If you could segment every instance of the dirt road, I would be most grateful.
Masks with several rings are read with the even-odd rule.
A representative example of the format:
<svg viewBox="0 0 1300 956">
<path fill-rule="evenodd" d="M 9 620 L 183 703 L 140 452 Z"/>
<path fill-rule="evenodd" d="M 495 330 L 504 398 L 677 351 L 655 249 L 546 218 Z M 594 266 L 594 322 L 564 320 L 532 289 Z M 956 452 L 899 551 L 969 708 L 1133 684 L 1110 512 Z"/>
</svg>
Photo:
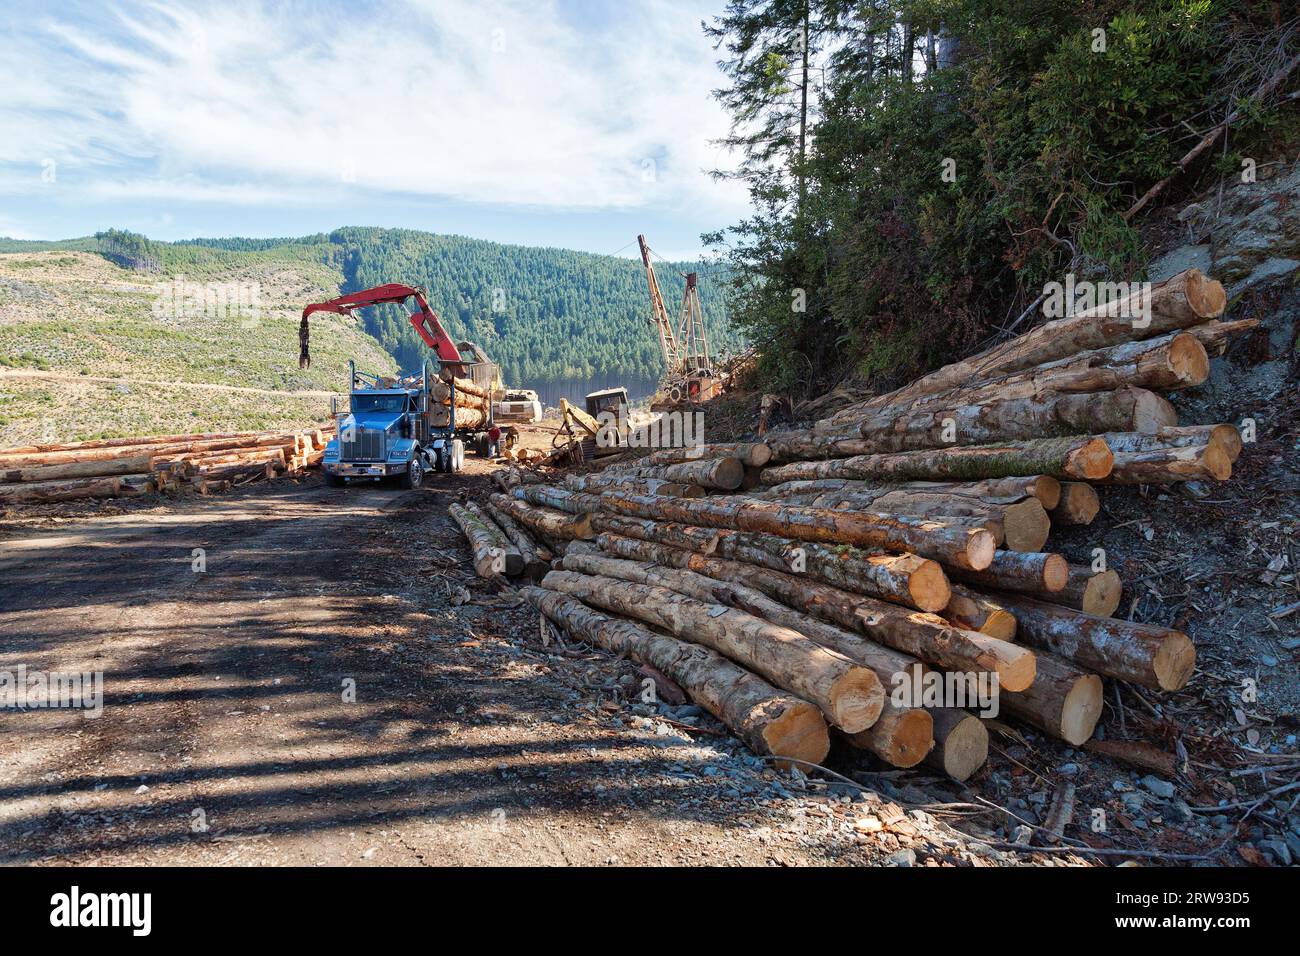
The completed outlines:
<svg viewBox="0 0 1300 956">
<path fill-rule="evenodd" d="M 456 476 L 416 492 L 281 482 L 225 498 L 166 500 L 113 514 L 11 524 L 0 534 L 0 671 L 103 671 L 103 716 L 68 710 L 0 710 L 0 862 L 106 864 L 605 864 L 864 862 L 895 847 L 855 842 L 851 826 L 812 831 L 803 810 L 793 813 L 776 776 L 723 735 L 687 732 L 629 709 L 616 667 L 584 650 L 542 645 L 535 614 L 487 591 L 465 568 L 468 555 L 444 508 L 455 494 L 483 477 Z M 823 792 L 804 801 L 828 806 L 827 822 L 849 799 Z"/>
</svg>

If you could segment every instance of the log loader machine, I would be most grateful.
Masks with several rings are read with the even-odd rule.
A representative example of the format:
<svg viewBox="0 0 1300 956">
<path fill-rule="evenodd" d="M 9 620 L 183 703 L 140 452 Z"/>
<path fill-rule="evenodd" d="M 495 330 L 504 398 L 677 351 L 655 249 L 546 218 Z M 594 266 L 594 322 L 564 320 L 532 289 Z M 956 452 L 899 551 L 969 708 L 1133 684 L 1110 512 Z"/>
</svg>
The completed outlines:
<svg viewBox="0 0 1300 956">
<path fill-rule="evenodd" d="M 705 326 L 697 289 L 697 273 L 686 274 L 686 285 L 678 322 L 674 324 L 669 317 L 650 256 L 650 250 L 643 234 L 637 236 L 648 280 L 652 310 L 652 323 L 656 326 L 665 365 L 665 371 L 658 390 L 651 403 L 651 411 L 657 411 L 684 405 L 695 405 L 717 396 L 721 391 L 721 379 L 713 369 Z"/>
<path fill-rule="evenodd" d="M 385 304 L 401 304 L 413 299 L 417 308 L 409 317 L 414 329 L 438 358 L 438 371 L 427 358 L 419 374 L 402 378 L 385 377 L 356 370 L 355 362 L 349 361 L 349 410 L 340 414 L 335 398 L 331 408 L 338 422 L 338 434 L 326 447 L 322 465 L 327 484 L 341 485 L 351 480 L 379 481 L 396 477 L 403 488 L 419 488 L 428 472 L 455 472 L 461 469 L 467 444 L 490 457 L 496 455 L 501 436 L 492 412 L 494 390 L 500 387 L 500 372 L 473 343 L 454 344 L 428 303 L 421 288 L 392 283 L 305 306 L 300 322 L 300 367 L 309 367 L 309 317 L 320 312 L 351 316 L 356 309 Z M 456 425 L 463 392 L 457 380 L 471 380 L 487 397 L 473 425 Z M 435 391 L 448 397 L 444 401 L 434 396 Z"/>
</svg>

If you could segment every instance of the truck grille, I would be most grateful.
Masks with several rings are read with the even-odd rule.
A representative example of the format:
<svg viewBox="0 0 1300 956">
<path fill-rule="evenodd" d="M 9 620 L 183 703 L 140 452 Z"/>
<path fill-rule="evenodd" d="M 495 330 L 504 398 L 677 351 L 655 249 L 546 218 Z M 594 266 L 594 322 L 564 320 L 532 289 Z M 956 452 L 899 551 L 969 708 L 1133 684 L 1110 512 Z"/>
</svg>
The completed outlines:
<svg viewBox="0 0 1300 956">
<path fill-rule="evenodd" d="M 345 438 L 341 441 L 341 459 L 347 461 L 383 461 L 386 457 L 385 434 L 382 430 L 374 429 L 356 428 L 353 433 L 351 442 Z"/>
</svg>

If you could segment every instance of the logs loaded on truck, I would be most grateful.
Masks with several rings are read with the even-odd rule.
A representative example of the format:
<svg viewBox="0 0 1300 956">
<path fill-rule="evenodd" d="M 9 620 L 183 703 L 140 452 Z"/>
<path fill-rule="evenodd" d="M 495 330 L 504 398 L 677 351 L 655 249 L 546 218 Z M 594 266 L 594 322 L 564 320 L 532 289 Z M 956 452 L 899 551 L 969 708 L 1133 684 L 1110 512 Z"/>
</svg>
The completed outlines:
<svg viewBox="0 0 1300 956">
<path fill-rule="evenodd" d="M 1182 689 L 1195 670 L 1196 648 L 1179 629 L 1116 617 L 1124 584 L 1113 568 L 1073 565 L 1049 547 L 1053 527 L 1090 525 L 1113 485 L 1226 480 L 1243 446 L 1229 423 L 1183 424 L 1163 393 L 1199 385 L 1229 337 L 1254 328 L 1255 322 L 1222 322 L 1223 286 L 1193 270 L 1154 286 L 1146 312 L 1114 306 L 1060 319 L 804 428 L 769 434 L 760 442 L 666 449 L 553 482 L 514 467 L 494 474 L 500 493 L 452 510 L 472 545 L 477 572 L 502 583 L 515 574 L 529 578 L 521 593 L 550 623 L 575 637 L 655 668 L 762 756 L 819 763 L 836 735 L 894 767 L 928 766 L 963 781 L 984 764 L 989 747 L 986 717 L 1012 718 L 1076 747 L 1090 741 L 1101 714 L 1105 680 L 1122 681 L 1163 693 Z M 944 689 L 935 697 L 905 691 L 922 687 Z"/>
</svg>

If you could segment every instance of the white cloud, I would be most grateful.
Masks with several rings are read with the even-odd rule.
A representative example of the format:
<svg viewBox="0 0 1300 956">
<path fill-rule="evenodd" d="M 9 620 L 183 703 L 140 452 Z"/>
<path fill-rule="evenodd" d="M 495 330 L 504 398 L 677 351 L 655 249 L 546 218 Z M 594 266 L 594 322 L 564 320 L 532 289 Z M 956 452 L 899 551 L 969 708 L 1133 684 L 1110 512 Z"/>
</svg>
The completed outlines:
<svg viewBox="0 0 1300 956">
<path fill-rule="evenodd" d="M 423 0 L 409 5 L 342 7 L 254 2 L 124 7 L 106 23 L 49 20 L 27 24 L 0 65 L 0 124 L 18 134 L 0 139 L 0 162 L 38 165 L 46 156 L 59 160 L 61 183 L 77 183 L 88 199 L 133 197 L 246 203 L 311 201 L 340 190 L 381 191 L 475 202 L 578 209 L 648 208 L 711 211 L 730 219 L 744 207 L 738 186 L 712 182 L 705 171 L 728 161 L 709 141 L 725 134 L 726 116 L 708 94 L 719 82 L 712 48 L 700 31 L 701 0 L 610 6 L 615 22 L 594 24 L 547 0 Z M 27 180 L 8 176 L 6 192 Z"/>
</svg>

